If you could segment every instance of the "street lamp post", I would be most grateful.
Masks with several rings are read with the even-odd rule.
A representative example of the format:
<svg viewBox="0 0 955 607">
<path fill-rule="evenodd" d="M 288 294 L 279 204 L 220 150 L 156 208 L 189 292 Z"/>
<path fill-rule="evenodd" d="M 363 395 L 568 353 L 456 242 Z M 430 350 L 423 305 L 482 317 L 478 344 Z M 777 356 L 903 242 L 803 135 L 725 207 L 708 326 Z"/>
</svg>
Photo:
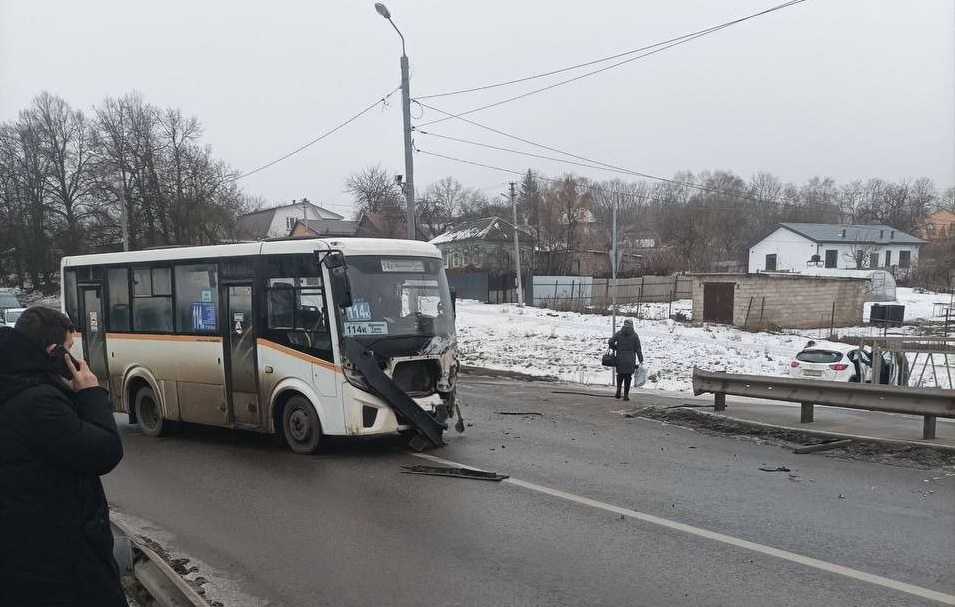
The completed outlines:
<svg viewBox="0 0 955 607">
<path fill-rule="evenodd" d="M 390 12 L 383 3 L 375 3 L 375 9 L 380 15 L 389 21 L 401 39 L 402 47 L 402 53 L 400 62 L 401 72 L 401 83 L 403 114 L 405 169 L 404 191 L 406 199 L 408 232 L 408 239 L 416 239 L 415 205 L 414 194 L 413 161 L 413 152 L 411 118 L 410 111 L 410 87 L 409 64 L 406 52 L 404 36 L 392 20 Z"/>
</svg>

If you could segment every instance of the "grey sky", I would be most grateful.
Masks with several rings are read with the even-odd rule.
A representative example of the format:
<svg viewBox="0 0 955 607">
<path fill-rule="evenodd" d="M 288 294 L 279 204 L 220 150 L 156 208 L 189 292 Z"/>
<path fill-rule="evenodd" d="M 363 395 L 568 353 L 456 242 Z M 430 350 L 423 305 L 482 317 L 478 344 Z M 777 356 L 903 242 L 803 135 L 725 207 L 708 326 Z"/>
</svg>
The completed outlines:
<svg viewBox="0 0 955 607">
<path fill-rule="evenodd" d="M 471 116 L 474 120 L 561 149 L 647 173 L 670 177 L 677 170 L 729 169 L 745 177 L 764 169 L 796 183 L 817 175 L 838 179 L 932 177 L 942 188 L 955 184 L 955 7 L 952 0 L 812 0 L 593 77 Z M 138 90 L 153 104 L 178 107 L 199 117 L 216 155 L 243 171 L 258 167 L 316 137 L 399 84 L 399 38 L 366 0 L 164 2 L 0 0 L 0 120 L 12 119 L 40 90 L 52 91 L 85 110 L 108 96 Z M 761 10 L 783 0 L 479 1 L 391 0 L 387 3 L 407 39 L 412 65 L 412 96 L 470 87 L 540 72 L 635 48 Z M 396 93 L 385 110 L 378 109 L 299 155 L 242 181 L 244 189 L 276 203 L 304 196 L 340 212 L 352 209 L 342 185 L 348 173 L 372 162 L 403 174 L 400 98 Z M 550 176 L 569 170 L 597 178 L 614 177 L 613 173 L 571 167 L 418 135 L 418 148 L 517 170 L 533 167 Z M 417 188 L 447 175 L 497 194 L 511 175 L 420 155 L 415 156 Z M 461 111 L 551 83 L 553 79 L 427 102 L 450 111 Z M 453 120 L 424 130 L 509 147 L 538 151 Z M 426 110 L 422 122 L 441 115 Z"/>
</svg>

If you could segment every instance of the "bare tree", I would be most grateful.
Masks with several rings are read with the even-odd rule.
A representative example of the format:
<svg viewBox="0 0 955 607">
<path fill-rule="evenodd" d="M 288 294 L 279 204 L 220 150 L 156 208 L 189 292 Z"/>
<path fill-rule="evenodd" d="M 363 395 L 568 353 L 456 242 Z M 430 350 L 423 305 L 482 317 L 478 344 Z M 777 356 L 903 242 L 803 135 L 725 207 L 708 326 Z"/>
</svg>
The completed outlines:
<svg viewBox="0 0 955 607">
<path fill-rule="evenodd" d="M 345 191 L 352 195 L 357 214 L 366 213 L 378 213 L 400 215 L 403 205 L 403 193 L 391 174 L 379 165 L 369 165 L 360 171 L 349 175 L 345 183 Z"/>
</svg>

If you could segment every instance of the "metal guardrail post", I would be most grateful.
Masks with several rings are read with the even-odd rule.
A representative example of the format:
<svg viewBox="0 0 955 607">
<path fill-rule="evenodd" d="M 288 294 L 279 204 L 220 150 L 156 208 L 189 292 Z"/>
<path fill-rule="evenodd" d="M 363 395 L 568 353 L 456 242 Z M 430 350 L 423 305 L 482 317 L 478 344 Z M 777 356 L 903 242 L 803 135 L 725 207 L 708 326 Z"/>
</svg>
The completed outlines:
<svg viewBox="0 0 955 607">
<path fill-rule="evenodd" d="M 721 392 L 716 392 L 714 400 L 714 411 L 724 411 L 726 408 L 726 394 Z"/>
<path fill-rule="evenodd" d="M 925 415 L 923 421 L 923 439 L 928 440 L 936 438 L 936 423 L 937 417 L 934 415 Z"/>
<path fill-rule="evenodd" d="M 801 403 L 801 412 L 800 423 L 812 423 L 814 419 L 814 408 L 813 403 Z"/>
</svg>

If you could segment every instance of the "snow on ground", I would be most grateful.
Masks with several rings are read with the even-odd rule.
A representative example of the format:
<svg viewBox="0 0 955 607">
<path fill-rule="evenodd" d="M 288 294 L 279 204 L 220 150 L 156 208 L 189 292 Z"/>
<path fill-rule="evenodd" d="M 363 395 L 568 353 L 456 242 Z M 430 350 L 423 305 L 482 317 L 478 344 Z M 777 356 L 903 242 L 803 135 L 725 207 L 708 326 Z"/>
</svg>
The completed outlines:
<svg viewBox="0 0 955 607">
<path fill-rule="evenodd" d="M 458 305 L 458 339 L 463 364 L 551 377 L 584 384 L 606 385 L 610 380 L 610 371 L 599 363 L 612 332 L 611 317 L 512 305 L 492 305 L 462 300 Z M 670 313 L 691 316 L 691 300 L 682 300 L 667 304 L 646 304 L 622 307 L 616 323 L 619 329 L 624 318 L 631 318 L 641 339 L 649 380 L 645 388 L 673 391 L 691 391 L 693 366 L 732 373 L 784 376 L 793 357 L 805 345 L 807 338 L 824 338 L 829 330 L 791 330 L 778 334 L 748 332 L 722 325 L 691 326 L 668 319 Z M 936 302 L 950 302 L 951 294 L 918 293 L 914 289 L 898 288 L 898 302 L 906 306 L 905 317 L 907 321 L 932 319 Z M 870 326 L 837 329 L 842 335 L 869 336 L 881 335 L 881 328 Z M 915 326 L 893 328 L 892 333 L 913 333 Z M 866 303 L 863 313 L 867 321 L 871 303 Z"/>
<path fill-rule="evenodd" d="M 896 292 L 896 301 L 883 303 L 889 305 L 900 304 L 905 306 L 904 315 L 904 321 L 929 320 L 941 320 L 936 316 L 943 312 L 935 304 L 941 304 L 947 307 L 951 306 L 955 301 L 952 294 L 927 292 L 920 289 L 897 287 Z M 868 302 L 864 305 L 863 314 L 863 321 L 868 323 L 872 304 L 872 302 Z"/>
</svg>

